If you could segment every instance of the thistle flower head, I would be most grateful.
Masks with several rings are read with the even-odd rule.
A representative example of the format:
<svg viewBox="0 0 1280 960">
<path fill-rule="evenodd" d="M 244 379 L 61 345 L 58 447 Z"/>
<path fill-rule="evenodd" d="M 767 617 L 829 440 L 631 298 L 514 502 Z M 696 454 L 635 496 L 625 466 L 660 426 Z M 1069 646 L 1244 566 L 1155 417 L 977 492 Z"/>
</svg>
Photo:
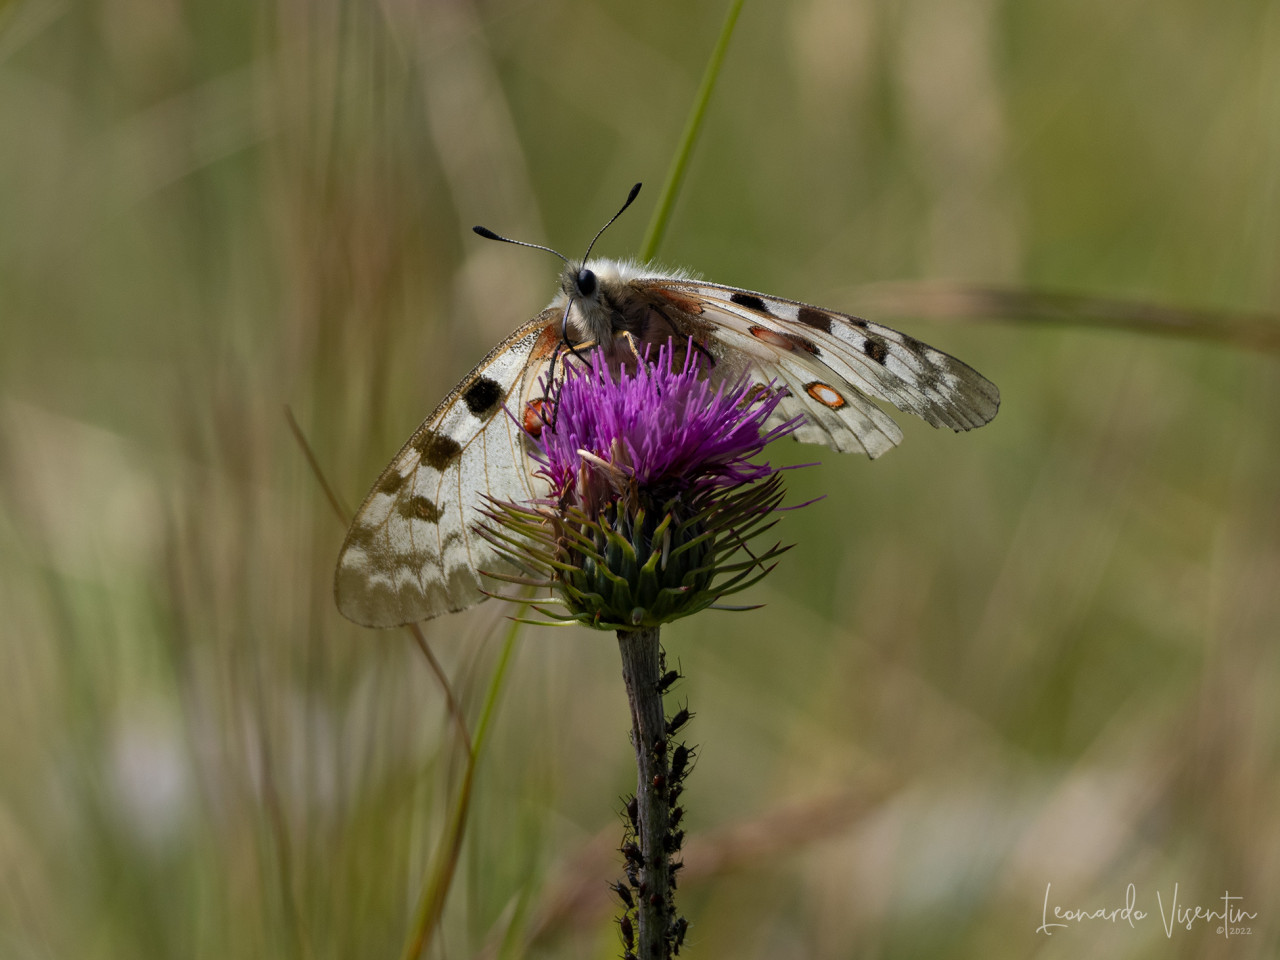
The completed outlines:
<svg viewBox="0 0 1280 960">
<path fill-rule="evenodd" d="M 692 342 L 678 346 L 670 341 L 659 349 L 656 360 L 615 374 L 597 351 L 587 364 L 569 368 L 539 434 L 531 439 L 531 455 L 552 489 L 549 498 L 524 504 L 492 502 L 485 534 L 508 556 L 557 591 L 563 611 L 541 610 L 550 617 L 610 629 L 649 628 L 706 607 L 761 578 L 784 548 L 777 545 L 758 556 L 736 557 L 749 539 L 772 525 L 783 495 L 779 472 L 767 464 L 751 462 L 769 442 L 795 430 L 797 420 L 765 428 L 786 393 L 742 379 L 733 384 L 714 384 L 705 376 L 709 365 Z"/>
<path fill-rule="evenodd" d="M 598 506 L 599 483 L 669 495 L 728 489 L 769 477 L 774 471 L 768 465 L 749 462 L 772 440 L 793 430 L 795 424 L 783 424 L 765 433 L 763 427 L 785 394 L 743 381 L 731 386 L 714 386 L 705 377 L 707 363 L 691 344 L 678 363 L 671 341 L 659 348 L 656 364 L 643 363 L 633 372 L 614 377 L 599 353 L 593 354 L 590 366 L 571 368 L 557 396 L 554 420 L 541 431 L 532 454 L 557 498 L 575 498 L 586 507 Z"/>
</svg>

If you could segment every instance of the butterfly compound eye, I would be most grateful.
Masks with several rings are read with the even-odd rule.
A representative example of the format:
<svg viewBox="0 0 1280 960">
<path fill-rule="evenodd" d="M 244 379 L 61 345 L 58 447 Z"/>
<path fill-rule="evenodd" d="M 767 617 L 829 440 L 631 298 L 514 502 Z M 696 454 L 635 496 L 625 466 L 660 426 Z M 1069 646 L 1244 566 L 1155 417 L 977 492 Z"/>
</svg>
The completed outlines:
<svg viewBox="0 0 1280 960">
<path fill-rule="evenodd" d="M 593 271 L 583 268 L 579 273 L 576 279 L 576 284 L 580 295 L 584 297 L 589 297 L 593 295 L 597 286 L 597 278 Z"/>
</svg>

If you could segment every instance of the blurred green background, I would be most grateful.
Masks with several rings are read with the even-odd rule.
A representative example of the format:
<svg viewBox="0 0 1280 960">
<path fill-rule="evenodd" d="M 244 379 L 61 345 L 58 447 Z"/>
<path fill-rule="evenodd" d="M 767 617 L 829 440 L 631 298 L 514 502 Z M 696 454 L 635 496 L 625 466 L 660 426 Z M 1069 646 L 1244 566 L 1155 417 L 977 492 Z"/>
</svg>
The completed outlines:
<svg viewBox="0 0 1280 960">
<path fill-rule="evenodd" d="M 473 237 L 473 222 L 576 253 L 637 179 L 647 191 L 600 244 L 604 255 L 636 249 L 725 11 L 723 4 L 426 0 L 10 0 L 0 18 L 0 958 L 398 957 L 462 767 L 440 688 L 408 634 L 357 629 L 336 614 L 329 584 L 342 533 L 286 424 L 288 403 L 347 506 L 355 504 L 400 443 L 483 352 L 550 299 L 556 261 Z M 754 614 L 705 613 L 665 631 L 701 757 L 685 792 L 687 956 L 743 958 L 1274 957 L 1280 949 L 1280 388 L 1275 357 L 1207 342 L 1028 324 L 948 324 L 873 314 L 965 359 L 1001 386 L 1004 410 L 988 428 L 960 437 L 907 423 L 905 445 L 876 463 L 787 444 L 776 459 L 822 465 L 791 474 L 792 500 L 827 497 L 783 521 L 796 550 L 748 597 L 767 606 Z M 746 5 L 661 257 L 717 280 L 858 312 L 867 284 L 941 279 L 1106 295 L 1209 310 L 1280 311 L 1280 4 L 1197 0 L 801 0 Z M 619 954 L 605 883 L 621 875 L 619 801 L 634 779 L 616 645 L 610 634 L 532 629 L 522 634 L 478 778 L 459 870 L 433 957 L 605 957 Z M 511 611 L 493 604 L 425 626 L 473 724 Z M 1220 906 L 1224 890 L 1242 896 L 1252 933 L 1225 940 L 1211 923 L 1165 933 L 1156 904 Z M 1148 918 L 1037 933 L 1043 905 L 1122 907 L 1129 882 Z"/>
</svg>

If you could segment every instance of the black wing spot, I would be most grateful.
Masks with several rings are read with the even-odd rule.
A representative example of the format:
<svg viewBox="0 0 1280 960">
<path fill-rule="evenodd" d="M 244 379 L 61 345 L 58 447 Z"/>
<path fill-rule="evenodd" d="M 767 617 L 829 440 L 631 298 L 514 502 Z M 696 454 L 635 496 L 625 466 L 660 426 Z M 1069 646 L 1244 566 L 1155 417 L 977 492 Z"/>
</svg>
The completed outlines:
<svg viewBox="0 0 1280 960">
<path fill-rule="evenodd" d="M 459 443 L 451 437 L 429 429 L 415 442 L 415 448 L 419 452 L 422 462 L 439 471 L 443 471 L 450 463 L 460 455 L 462 449 Z M 469 409 L 472 404 L 467 400 Z"/>
<path fill-rule="evenodd" d="M 753 294 L 742 292 L 734 292 L 729 299 L 733 302 L 737 304 L 762 313 L 769 314 L 770 312 L 764 300 L 760 297 Z"/>
<path fill-rule="evenodd" d="M 816 329 L 831 333 L 833 319 L 831 315 L 825 312 L 806 305 L 800 307 L 796 319 L 801 323 Z"/>
<path fill-rule="evenodd" d="M 811 341 L 802 337 L 793 335 L 794 341 L 802 348 L 815 357 L 821 357 L 821 353 L 816 345 Z"/>
<path fill-rule="evenodd" d="M 497 382 L 487 377 L 478 377 L 464 392 L 462 397 L 469 411 L 478 418 L 486 419 L 493 415 L 501 404 L 503 393 L 501 385 Z"/>
<path fill-rule="evenodd" d="M 874 361 L 883 365 L 887 359 L 888 351 L 885 342 L 879 338 L 871 336 L 867 336 L 864 342 L 863 347 L 864 353 Z"/>
<path fill-rule="evenodd" d="M 409 519 L 416 519 L 431 523 L 437 523 L 441 515 L 441 510 L 428 498 L 420 495 L 416 495 L 399 503 L 399 509 L 402 516 Z"/>
<path fill-rule="evenodd" d="M 383 494 L 390 495 L 395 495 L 403 485 L 406 479 L 406 476 L 397 471 L 393 470 L 387 473 L 379 484 L 378 491 Z"/>
</svg>

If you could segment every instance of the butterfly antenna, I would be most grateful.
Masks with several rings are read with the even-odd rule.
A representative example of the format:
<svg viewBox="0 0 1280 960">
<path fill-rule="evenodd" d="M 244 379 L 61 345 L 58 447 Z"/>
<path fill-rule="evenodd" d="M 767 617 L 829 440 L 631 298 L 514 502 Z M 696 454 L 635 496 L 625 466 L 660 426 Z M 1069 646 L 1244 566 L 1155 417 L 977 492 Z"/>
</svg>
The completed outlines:
<svg viewBox="0 0 1280 960">
<path fill-rule="evenodd" d="M 587 250 L 582 259 L 581 263 L 585 265 L 596 242 L 608 227 L 620 217 L 636 198 L 643 184 L 638 182 L 631 188 L 625 201 L 618 211 L 602 226 L 588 246 Z M 569 296 L 561 322 L 561 342 L 567 349 L 569 353 L 585 364 L 587 360 L 577 349 L 575 344 L 568 339 L 568 323 L 575 297 Z M 479 233 L 481 228 L 475 228 Z"/>
<path fill-rule="evenodd" d="M 565 263 L 569 262 L 567 257 L 555 250 L 549 247 L 528 242 L 516 240 L 502 236 L 485 227 L 477 225 L 472 228 L 474 233 L 487 239 L 504 242 L 541 250 L 551 253 L 558 257 Z"/>
<path fill-rule="evenodd" d="M 631 189 L 625 202 L 615 215 L 599 230 L 589 245 L 582 259 L 583 264 L 587 261 L 596 242 L 606 229 L 615 221 L 620 217 L 636 198 L 642 187 L 642 183 L 636 183 Z"/>
</svg>

